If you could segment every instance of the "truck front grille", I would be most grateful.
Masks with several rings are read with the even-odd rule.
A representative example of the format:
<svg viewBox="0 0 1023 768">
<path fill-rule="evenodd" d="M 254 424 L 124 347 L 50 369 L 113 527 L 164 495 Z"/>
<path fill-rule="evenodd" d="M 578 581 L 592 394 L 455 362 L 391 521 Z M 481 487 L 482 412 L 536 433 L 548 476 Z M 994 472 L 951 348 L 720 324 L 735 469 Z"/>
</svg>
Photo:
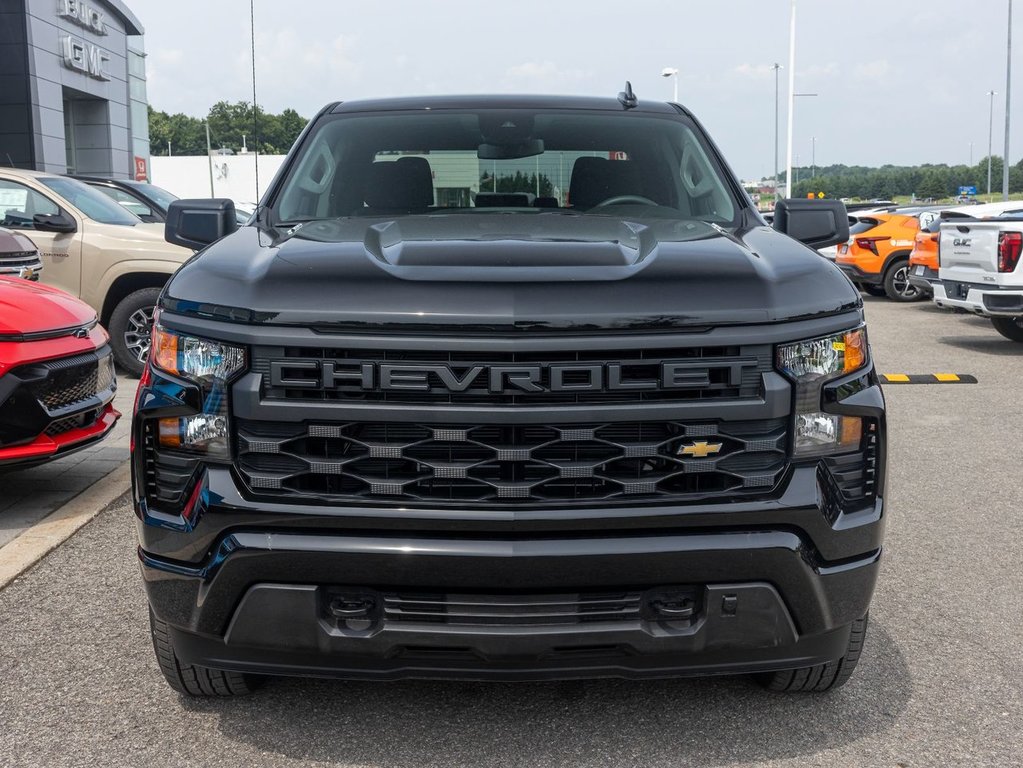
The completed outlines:
<svg viewBox="0 0 1023 768">
<path fill-rule="evenodd" d="M 493 425 L 465 426 L 371 422 L 288 424 L 239 420 L 237 427 L 237 467 L 248 488 L 255 493 L 281 496 L 291 500 L 420 502 L 449 504 L 483 502 L 502 504 L 596 502 L 608 500 L 663 501 L 734 497 L 767 493 L 777 485 L 787 465 L 787 419 L 738 422 L 714 421 L 623 422 L 530 426 Z"/>
<path fill-rule="evenodd" d="M 303 347 L 253 347 L 252 369 L 263 377 L 262 396 L 269 400 L 311 402 L 323 401 L 437 405 L 535 406 L 549 404 L 575 405 L 748 399 L 762 396 L 763 374 L 772 369 L 772 348 L 768 345 L 618 349 L 505 352 L 485 351 L 350 349 Z M 500 377 L 509 367 L 535 371 L 535 385 L 527 392 Z M 382 380 L 382 366 L 401 366 L 397 385 L 388 387 Z M 677 365 L 682 373 L 674 383 L 664 382 L 665 365 Z M 323 376 L 325 365 L 336 375 Z M 416 382 L 409 382 L 408 372 L 415 372 Z"/>
<path fill-rule="evenodd" d="M 391 593 L 382 595 L 384 620 L 395 622 L 433 623 L 471 626 L 562 625 L 614 621 L 638 621 L 641 617 L 643 593 L 636 591 L 625 591 L 613 593 L 584 593 L 541 595 L 492 595 L 470 594 Z"/>
<path fill-rule="evenodd" d="M 38 365 L 48 371 L 45 379 L 31 386 L 33 393 L 44 407 L 51 412 L 59 411 L 94 398 L 107 391 L 115 388 L 115 377 L 112 355 L 107 347 L 98 354 L 91 353 L 44 362 Z"/>
</svg>

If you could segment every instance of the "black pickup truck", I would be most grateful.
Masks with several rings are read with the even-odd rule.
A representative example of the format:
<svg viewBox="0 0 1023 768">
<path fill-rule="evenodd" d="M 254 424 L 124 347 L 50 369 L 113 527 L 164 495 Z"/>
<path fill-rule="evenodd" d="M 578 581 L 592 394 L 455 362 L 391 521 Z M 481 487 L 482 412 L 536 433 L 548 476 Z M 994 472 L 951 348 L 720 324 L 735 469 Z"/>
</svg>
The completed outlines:
<svg viewBox="0 0 1023 768">
<path fill-rule="evenodd" d="M 773 690 L 820 691 L 844 684 L 858 661 L 882 549 L 885 448 L 885 406 L 870 355 L 859 293 L 837 269 L 810 249 L 847 239 L 847 216 L 840 202 L 786 201 L 768 228 L 695 118 L 680 105 L 639 101 L 629 88 L 617 98 L 487 97 L 412 98 L 328 104 L 307 126 L 249 224 L 238 229 L 229 200 L 184 200 L 170 204 L 166 239 L 201 250 L 163 290 L 133 424 L 134 499 L 153 638 L 160 666 L 172 688 L 189 695 L 239 695 L 270 674 L 370 679 L 421 677 L 504 679 L 752 674 Z"/>
</svg>

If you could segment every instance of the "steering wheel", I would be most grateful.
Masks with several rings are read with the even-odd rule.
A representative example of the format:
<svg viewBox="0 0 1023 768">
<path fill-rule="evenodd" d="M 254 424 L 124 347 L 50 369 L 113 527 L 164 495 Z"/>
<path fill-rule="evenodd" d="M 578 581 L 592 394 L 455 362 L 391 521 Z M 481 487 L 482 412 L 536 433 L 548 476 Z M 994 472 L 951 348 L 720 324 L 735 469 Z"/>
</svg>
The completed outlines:
<svg viewBox="0 0 1023 768">
<path fill-rule="evenodd" d="M 611 197 L 603 200 L 592 207 L 595 208 L 624 204 L 638 204 L 658 207 L 660 204 L 653 200 L 644 196 L 629 194 L 624 194 Z"/>
</svg>

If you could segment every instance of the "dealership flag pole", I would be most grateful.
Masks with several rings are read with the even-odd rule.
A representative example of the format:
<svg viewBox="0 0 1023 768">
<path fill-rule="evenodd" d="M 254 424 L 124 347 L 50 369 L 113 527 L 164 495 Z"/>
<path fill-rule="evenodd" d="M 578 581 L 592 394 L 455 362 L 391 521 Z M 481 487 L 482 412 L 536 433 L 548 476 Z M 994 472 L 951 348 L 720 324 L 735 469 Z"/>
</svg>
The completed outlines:
<svg viewBox="0 0 1023 768">
<path fill-rule="evenodd" d="M 789 76 L 788 120 L 787 131 L 787 160 L 785 189 L 787 197 L 791 198 L 793 193 L 792 176 L 793 154 L 793 129 L 795 94 L 794 88 L 795 84 L 795 42 L 796 20 L 796 0 L 791 0 L 790 31 Z"/>
<path fill-rule="evenodd" d="M 1007 49 L 1007 64 L 1005 98 L 1005 126 L 1003 172 L 1002 188 L 1003 200 L 1008 201 L 1009 195 L 1010 137 L 1011 91 L 1011 59 L 1012 21 L 1012 0 L 1008 0 Z"/>
<path fill-rule="evenodd" d="M 259 186 L 258 155 L 258 142 L 259 138 L 258 129 L 258 117 L 256 95 L 256 57 L 255 38 L 254 15 L 254 0 L 250 0 L 250 19 L 251 41 L 252 67 L 253 121 L 253 142 L 255 177 L 255 202 L 258 203 L 260 197 Z"/>
</svg>

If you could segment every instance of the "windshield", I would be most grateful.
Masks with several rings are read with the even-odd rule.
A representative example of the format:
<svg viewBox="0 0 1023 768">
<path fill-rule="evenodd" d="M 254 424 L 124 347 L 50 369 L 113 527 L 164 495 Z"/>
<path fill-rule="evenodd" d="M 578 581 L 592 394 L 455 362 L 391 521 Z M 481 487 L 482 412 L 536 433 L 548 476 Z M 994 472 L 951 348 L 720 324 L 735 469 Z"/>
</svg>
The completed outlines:
<svg viewBox="0 0 1023 768">
<path fill-rule="evenodd" d="M 97 222 L 105 224 L 134 226 L 140 223 L 140 219 L 96 189 L 74 179 L 55 177 L 43 177 L 40 181 L 67 201 L 87 217 Z"/>
<path fill-rule="evenodd" d="M 534 214 L 550 212 L 637 218 L 698 220 L 732 226 L 740 208 L 725 174 L 696 130 L 683 116 L 662 117 L 623 112 L 519 110 L 443 110 L 336 117 L 323 124 L 306 140 L 274 203 L 280 224 L 355 216 L 408 216 L 484 212 Z"/>
<path fill-rule="evenodd" d="M 169 208 L 170 204 L 179 198 L 166 190 L 153 184 L 145 183 L 137 183 L 133 184 L 129 183 L 129 186 L 138 189 L 140 193 L 144 195 L 154 202 L 165 211 Z"/>
</svg>

